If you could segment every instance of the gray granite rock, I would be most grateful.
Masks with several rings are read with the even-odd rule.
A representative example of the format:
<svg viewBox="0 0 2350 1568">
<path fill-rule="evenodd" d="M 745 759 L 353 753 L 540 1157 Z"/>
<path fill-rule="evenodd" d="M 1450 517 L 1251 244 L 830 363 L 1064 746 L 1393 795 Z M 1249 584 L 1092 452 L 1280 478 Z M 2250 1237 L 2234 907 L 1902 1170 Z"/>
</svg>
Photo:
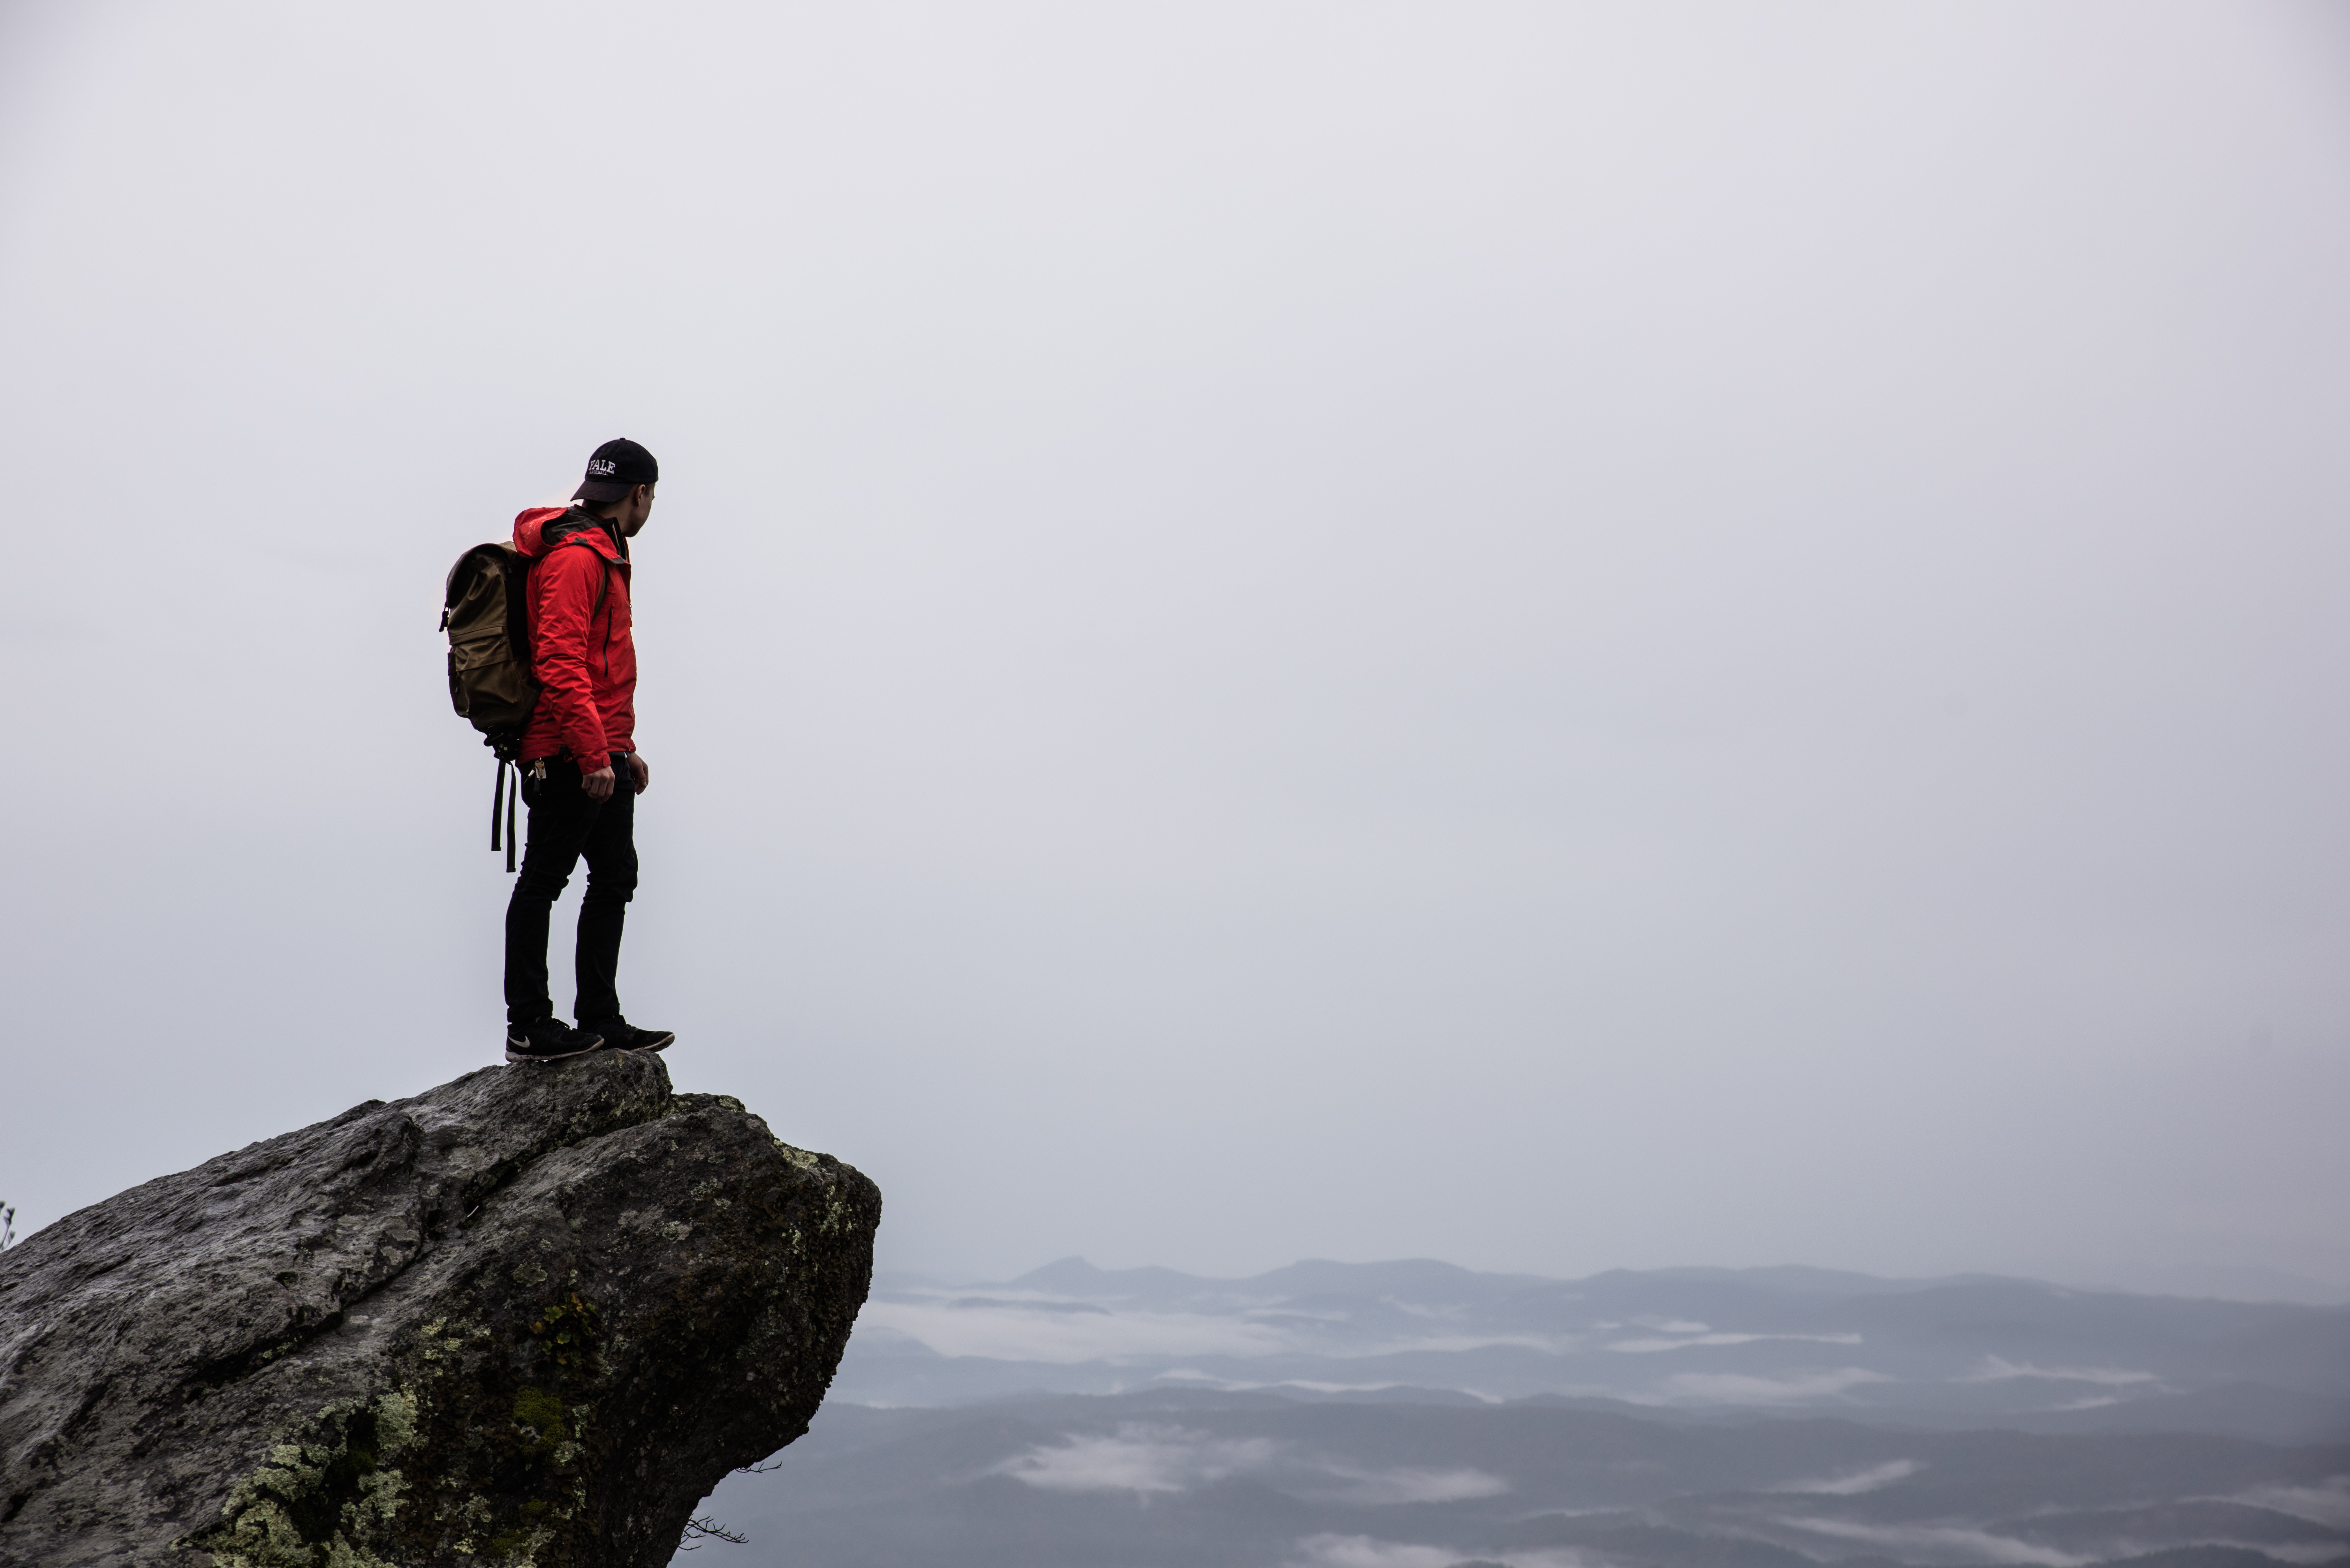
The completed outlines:
<svg viewBox="0 0 2350 1568">
<path fill-rule="evenodd" d="M 405 1102 L 375 1103 L 134 1189 L 59 1220 L 0 1257 L 0 1563 L 14 1568 L 150 1563 L 233 1568 L 372 1568 L 474 1563 L 509 1568 L 649 1568 L 667 1563 L 695 1505 L 722 1477 L 800 1436 L 824 1395 L 868 1288 L 880 1194 L 853 1168 L 783 1144 L 733 1099 L 674 1094 L 658 1058 L 601 1052 L 564 1064 L 486 1068 Z"/>
</svg>

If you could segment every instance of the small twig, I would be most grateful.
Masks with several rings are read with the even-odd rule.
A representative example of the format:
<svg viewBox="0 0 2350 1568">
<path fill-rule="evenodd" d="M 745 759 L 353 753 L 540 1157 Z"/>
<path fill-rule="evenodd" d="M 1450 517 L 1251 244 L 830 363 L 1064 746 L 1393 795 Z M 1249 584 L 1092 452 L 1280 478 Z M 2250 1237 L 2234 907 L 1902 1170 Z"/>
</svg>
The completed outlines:
<svg viewBox="0 0 2350 1568">
<path fill-rule="evenodd" d="M 747 1534 L 730 1530 L 705 1516 L 691 1519 L 684 1527 L 679 1548 L 681 1552 L 697 1550 L 705 1540 L 715 1540 L 735 1544 L 747 1543 Z"/>
</svg>

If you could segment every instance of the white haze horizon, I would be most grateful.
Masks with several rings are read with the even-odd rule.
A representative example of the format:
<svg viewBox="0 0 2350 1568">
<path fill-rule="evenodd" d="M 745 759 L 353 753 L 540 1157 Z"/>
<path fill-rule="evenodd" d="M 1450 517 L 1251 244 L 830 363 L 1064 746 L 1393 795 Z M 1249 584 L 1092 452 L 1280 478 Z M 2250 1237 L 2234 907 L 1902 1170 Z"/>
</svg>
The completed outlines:
<svg viewBox="0 0 2350 1568">
<path fill-rule="evenodd" d="M 1972 1272 L 2194 1293 L 2350 1293 L 2350 19 L 2326 4 L 1412 5 L 104 6 L 25 0 L 0 9 L 0 384 L 10 513 L 0 1190 L 29 1229 L 166 1170 L 497 1061 L 503 867 L 486 847 L 490 759 L 447 705 L 435 612 L 446 566 L 625 434 L 659 454 L 660 499 L 636 551 L 644 874 L 620 974 L 630 1016 L 674 1031 L 677 1086 L 726 1094 L 880 1183 L 882 1269 L 984 1281 L 1067 1255 L 1238 1279 L 1306 1257 L 1419 1258 L 1571 1280 L 1614 1267 L 1814 1265 L 1907 1279 Z"/>
<path fill-rule="evenodd" d="M 2048 1284 L 2080 1292 L 2320 1306 L 2350 1305 L 2350 1285 L 2312 1274 L 2258 1265 L 2226 1266 L 2188 1262 L 2153 1262 L 2109 1272 L 2080 1271 L 2037 1275 L 1982 1270 L 1959 1270 L 1935 1274 L 1893 1275 L 1839 1269 L 1799 1258 L 1729 1266 L 1694 1260 L 1638 1266 L 1612 1265 L 1573 1275 L 1548 1271 L 1475 1268 L 1452 1259 L 1427 1256 L 1342 1259 L 1315 1254 L 1303 1254 L 1252 1272 L 1215 1274 L 1169 1269 L 1209 1284 L 1238 1285 L 1286 1267 L 1322 1264 L 1369 1267 L 1434 1263 L 1486 1274 L 1569 1283 L 1616 1272 L 1666 1274 L 1711 1272 L 1766 1274 L 1784 1268 L 1857 1274 L 1879 1283 L 1921 1285 L 1953 1280 L 2009 1280 Z M 1070 1252 L 1027 1268 L 997 1272 L 880 1267 L 876 1270 L 875 1288 L 895 1290 L 1006 1288 L 1046 1269 L 1075 1262 L 1109 1273 L 1169 1267 L 1145 1259 L 1107 1264 Z M 1060 1299 L 1054 1293 L 1041 1292 L 1039 1300 Z"/>
</svg>

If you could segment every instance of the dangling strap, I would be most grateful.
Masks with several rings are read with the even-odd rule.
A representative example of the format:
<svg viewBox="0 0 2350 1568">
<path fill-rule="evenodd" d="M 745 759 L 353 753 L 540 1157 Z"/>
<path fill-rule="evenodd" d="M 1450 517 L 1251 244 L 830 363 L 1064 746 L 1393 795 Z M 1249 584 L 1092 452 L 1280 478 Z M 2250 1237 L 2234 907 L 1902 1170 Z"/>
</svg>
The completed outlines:
<svg viewBox="0 0 2350 1568">
<path fill-rule="evenodd" d="M 512 786 L 508 791 L 506 804 L 506 869 L 511 874 L 515 871 L 515 856 L 518 836 L 515 831 L 515 800 L 519 794 L 521 774 L 518 762 L 515 765 Z"/>
<path fill-rule="evenodd" d="M 504 809 L 504 802 L 506 764 L 503 758 L 496 761 L 496 771 L 494 780 L 491 846 L 494 852 L 501 848 L 501 816 Z"/>
</svg>

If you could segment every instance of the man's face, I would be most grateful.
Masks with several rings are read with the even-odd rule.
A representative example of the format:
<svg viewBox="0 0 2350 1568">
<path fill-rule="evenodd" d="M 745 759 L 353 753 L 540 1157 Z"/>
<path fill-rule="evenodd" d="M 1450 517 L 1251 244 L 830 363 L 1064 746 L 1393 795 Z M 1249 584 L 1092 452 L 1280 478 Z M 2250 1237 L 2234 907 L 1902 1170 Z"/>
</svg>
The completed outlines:
<svg viewBox="0 0 2350 1568">
<path fill-rule="evenodd" d="M 624 536 L 633 537 L 641 530 L 649 517 L 654 497 L 655 484 L 638 485 L 623 503 L 618 517 Z"/>
</svg>

